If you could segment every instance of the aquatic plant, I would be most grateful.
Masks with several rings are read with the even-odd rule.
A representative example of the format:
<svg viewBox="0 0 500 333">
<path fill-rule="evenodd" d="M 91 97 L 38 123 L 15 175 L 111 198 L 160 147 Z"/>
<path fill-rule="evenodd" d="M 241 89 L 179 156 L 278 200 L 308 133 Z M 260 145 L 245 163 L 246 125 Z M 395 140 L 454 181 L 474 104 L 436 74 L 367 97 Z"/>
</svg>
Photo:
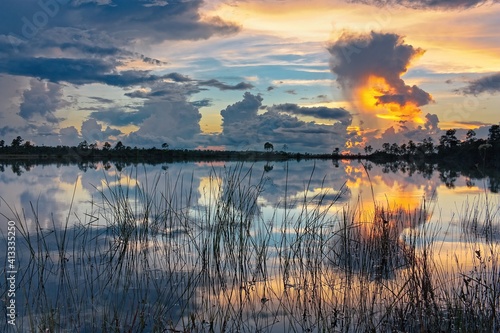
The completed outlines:
<svg viewBox="0 0 500 333">
<path fill-rule="evenodd" d="M 496 238 L 468 237 L 461 243 L 466 249 L 449 261 L 449 252 L 441 251 L 447 244 L 436 239 L 435 225 L 429 223 L 433 217 L 424 201 L 418 210 L 411 211 L 389 204 L 373 203 L 373 207 L 353 206 L 338 203 L 343 191 L 331 194 L 325 185 L 320 192 L 311 188 L 311 180 L 305 182 L 302 196 L 291 196 L 286 189 L 271 215 L 262 213 L 266 208 L 260 198 L 268 179 L 264 173 L 242 163 L 213 171 L 200 197 L 194 194 L 192 178 L 164 173 L 141 182 L 131 173 L 123 184 L 118 177 L 98 186 L 90 209 L 82 216 L 73 215 L 70 209 L 64 221 L 52 219 L 49 225 L 38 215 L 37 202 L 32 203 L 29 211 L 18 211 L 4 200 L 3 218 L 16 221 L 18 234 L 17 325 L 13 328 L 3 321 L 0 325 L 2 331 L 35 332 L 183 332 L 281 332 L 285 331 L 336 332 L 467 332 L 496 331 L 499 327 L 500 279 Z M 498 225 L 498 214 L 476 205 L 466 206 L 461 214 L 469 220 L 461 223 L 466 234 L 483 220 L 486 227 Z M 6 299 L 7 287 L 2 283 L 0 292 L 2 299 Z"/>
</svg>

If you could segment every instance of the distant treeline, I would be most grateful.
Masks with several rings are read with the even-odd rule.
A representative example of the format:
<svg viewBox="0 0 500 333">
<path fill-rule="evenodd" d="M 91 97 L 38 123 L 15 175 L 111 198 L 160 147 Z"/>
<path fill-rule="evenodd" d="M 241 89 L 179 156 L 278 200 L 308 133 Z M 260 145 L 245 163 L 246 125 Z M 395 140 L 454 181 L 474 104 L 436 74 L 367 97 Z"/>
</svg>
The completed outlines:
<svg viewBox="0 0 500 333">
<path fill-rule="evenodd" d="M 492 125 L 489 130 L 489 134 L 487 139 L 477 138 L 474 130 L 469 130 L 464 140 L 459 140 L 456 136 L 456 129 L 447 130 L 440 138 L 436 145 L 430 137 L 418 143 L 411 141 L 399 145 L 395 143 L 392 144 L 384 143 L 382 149 L 376 151 L 372 153 L 373 149 L 369 146 L 365 146 L 366 158 L 375 162 L 383 162 L 397 160 L 406 160 L 419 162 L 423 160 L 429 163 L 435 163 L 439 165 L 451 167 L 457 167 L 457 163 L 462 168 L 476 168 L 480 167 L 485 168 L 500 167 L 500 125 Z"/>
<path fill-rule="evenodd" d="M 193 161 L 280 161 L 294 159 L 332 159 L 332 154 L 293 153 L 282 151 L 273 151 L 267 148 L 263 151 L 243 151 L 207 150 L 169 149 L 168 144 L 163 144 L 161 148 L 141 148 L 126 146 L 119 142 L 113 147 L 107 142 L 100 148 L 95 144 L 88 144 L 85 140 L 76 146 L 34 146 L 28 141 L 24 142 L 19 135 L 10 146 L 6 146 L 3 140 L 0 140 L 0 160 L 6 161 L 11 160 L 37 160 L 54 162 L 105 161 L 125 161 L 154 164 L 166 162 Z"/>
<path fill-rule="evenodd" d="M 32 165 L 41 164 L 71 164 L 100 162 L 160 164 L 187 161 L 277 161 L 311 159 L 364 159 L 379 164 L 403 161 L 419 164 L 435 164 L 443 168 L 480 169 L 500 168 L 500 125 L 493 125 L 489 130 L 489 134 L 487 139 L 476 138 L 476 133 L 472 130 L 468 131 L 465 140 L 461 141 L 456 136 L 456 130 L 450 128 L 435 144 L 430 137 L 420 142 L 409 141 L 403 144 L 391 143 L 384 143 L 381 149 L 374 150 L 370 145 L 364 147 L 365 154 L 349 154 L 341 153 L 339 148 L 335 148 L 331 153 L 316 154 L 275 151 L 273 145 L 267 141 L 263 146 L 264 151 L 234 151 L 171 149 L 167 143 L 162 144 L 161 148 L 141 148 L 126 146 L 120 141 L 113 146 L 106 141 L 100 149 L 96 143 L 90 144 L 86 141 L 82 141 L 76 146 L 35 146 L 30 141 L 26 141 L 20 136 L 12 140 L 11 145 L 6 145 L 4 140 L 0 140 L 0 165 L 19 163 Z"/>
</svg>

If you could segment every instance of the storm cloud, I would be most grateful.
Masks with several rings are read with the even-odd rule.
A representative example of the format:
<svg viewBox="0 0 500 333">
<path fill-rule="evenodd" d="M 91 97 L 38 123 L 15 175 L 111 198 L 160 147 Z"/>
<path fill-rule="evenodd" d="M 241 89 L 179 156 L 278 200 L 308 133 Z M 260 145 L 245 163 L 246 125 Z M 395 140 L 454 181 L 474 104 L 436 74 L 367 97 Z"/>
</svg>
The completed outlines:
<svg viewBox="0 0 500 333">
<path fill-rule="evenodd" d="M 379 127 L 381 121 L 389 121 L 397 123 L 403 129 L 416 126 L 424 120 L 420 107 L 433 102 L 432 95 L 415 85 L 407 85 L 401 76 L 407 72 L 413 60 L 424 54 L 424 50 L 405 43 L 402 37 L 396 34 L 372 32 L 368 34 L 356 34 L 344 32 L 340 38 L 331 43 L 328 49 L 331 55 L 330 66 L 343 93 L 354 109 L 359 115 L 362 122 L 369 126 Z"/>
<path fill-rule="evenodd" d="M 371 76 L 383 78 L 392 89 L 387 91 L 382 90 L 380 95 L 376 97 L 379 103 L 393 102 L 402 105 L 412 101 L 418 106 L 427 105 L 433 98 L 426 92 L 414 85 L 409 87 L 400 77 L 407 71 L 410 64 L 413 59 L 424 54 L 423 50 L 404 43 L 402 37 L 396 34 L 371 32 L 367 35 L 359 35 L 344 33 L 341 38 L 330 45 L 329 51 L 332 56 L 331 67 L 332 72 L 337 75 L 337 81 L 345 92 L 352 94 L 353 90 L 365 84 Z"/>
</svg>

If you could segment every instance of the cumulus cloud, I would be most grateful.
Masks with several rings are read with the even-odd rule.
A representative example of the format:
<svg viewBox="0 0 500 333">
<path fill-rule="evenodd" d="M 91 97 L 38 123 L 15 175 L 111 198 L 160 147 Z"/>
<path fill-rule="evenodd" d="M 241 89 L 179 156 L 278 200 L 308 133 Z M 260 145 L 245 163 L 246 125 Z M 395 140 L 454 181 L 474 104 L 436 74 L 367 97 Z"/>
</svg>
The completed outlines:
<svg viewBox="0 0 500 333">
<path fill-rule="evenodd" d="M 439 125 L 439 119 L 437 115 L 428 113 L 425 117 L 426 120 L 425 125 L 424 125 L 427 130 L 434 133 L 438 131 L 436 130 L 439 130 L 438 123 Z"/>
<path fill-rule="evenodd" d="M 99 142 L 107 140 L 111 136 L 117 136 L 123 133 L 116 129 L 114 129 L 108 126 L 103 130 L 103 126 L 96 121 L 96 119 L 90 118 L 82 123 L 81 128 L 81 134 L 82 138 L 90 143 L 95 142 Z"/>
<path fill-rule="evenodd" d="M 129 144 L 140 145 L 156 145 L 167 141 L 172 146 L 179 145 L 187 147 L 192 147 L 197 145 L 196 140 L 201 131 L 200 125 L 201 115 L 198 108 L 195 104 L 189 102 L 188 97 L 194 92 L 198 91 L 196 87 L 190 84 L 180 84 L 169 82 L 158 82 L 147 91 L 144 90 L 132 92 L 127 96 L 144 99 L 144 103 L 136 111 L 108 110 L 96 113 L 102 119 L 110 124 L 129 123 L 139 126 L 138 130 L 129 134 L 126 139 Z"/>
<path fill-rule="evenodd" d="M 418 9 L 463 9 L 475 7 L 485 4 L 492 3 L 498 3 L 498 0 L 349 0 L 349 2 L 355 2 L 378 6 L 388 6 L 399 5 L 411 8 Z"/>
<path fill-rule="evenodd" d="M 329 51 L 332 56 L 331 63 L 331 69 L 337 76 L 337 81 L 345 91 L 350 92 L 362 85 L 372 76 L 383 78 L 393 90 L 381 91 L 380 95 L 376 97 L 380 103 L 394 102 L 403 105 L 410 101 L 419 106 L 427 104 L 433 99 L 430 95 L 416 86 L 407 86 L 400 76 L 407 72 L 408 67 L 413 59 L 424 54 L 423 50 L 404 43 L 402 37 L 396 34 L 371 32 L 367 35 L 359 35 L 344 33 L 341 38 L 330 45 Z"/>
<path fill-rule="evenodd" d="M 261 149 L 264 142 L 271 141 L 277 148 L 285 144 L 292 150 L 302 151 L 331 152 L 330 147 L 343 147 L 349 139 L 347 131 L 348 122 L 338 122 L 332 125 L 324 125 L 313 122 L 306 122 L 276 107 L 268 108 L 266 112 L 259 113 L 264 99 L 260 96 L 246 92 L 242 100 L 230 105 L 220 112 L 223 119 L 223 130 L 218 142 L 225 145 L 242 149 Z M 289 107 L 290 110 L 300 108 Z"/>
<path fill-rule="evenodd" d="M 208 100 L 189 102 L 188 97 L 206 87 L 212 87 L 221 90 L 248 90 L 254 86 L 243 81 L 232 85 L 214 79 L 196 80 L 180 73 L 158 74 L 155 70 L 166 64 L 163 60 L 153 58 L 138 52 L 169 40 L 197 40 L 237 33 L 241 27 L 218 17 L 210 17 L 200 14 L 203 0 L 71 0 L 65 1 L 53 0 L 31 1 L 2 0 L 0 4 L 0 77 L 4 75 L 32 79 L 27 90 L 26 83 L 19 90 L 24 92 L 19 101 L 12 101 L 17 109 L 7 117 L 9 126 L 2 128 L 2 132 L 11 133 L 26 127 L 35 134 L 36 121 L 41 118 L 53 126 L 46 136 L 58 137 L 75 135 L 74 131 L 62 134 L 57 132 L 59 119 L 53 113 L 67 105 L 63 97 L 63 84 L 67 83 L 76 87 L 93 84 L 101 84 L 127 89 L 127 97 L 141 99 L 142 106 L 131 110 L 127 108 L 121 109 L 108 99 L 93 99 L 102 104 L 108 104 L 102 109 L 93 108 L 90 117 L 82 126 L 81 135 L 91 140 L 102 140 L 106 135 L 115 136 L 122 134 L 112 126 L 136 125 L 140 128 L 134 135 L 138 142 L 146 136 L 172 137 L 173 139 L 190 140 L 200 132 L 198 107 L 210 105 Z M 0 91 L 7 90 L 5 81 L 0 80 Z"/>
<path fill-rule="evenodd" d="M 495 74 L 486 76 L 478 79 L 471 82 L 464 88 L 458 91 L 468 95 L 478 95 L 482 93 L 487 92 L 492 94 L 500 92 L 500 72 Z"/>
<path fill-rule="evenodd" d="M 191 140 L 202 131 L 199 124 L 201 117 L 198 109 L 189 103 L 180 101 L 172 102 L 151 101 L 146 103 L 140 108 L 140 112 L 152 114 L 144 120 L 137 131 L 132 134 L 138 143 L 139 137 L 148 140 L 145 142 L 153 142 L 160 143 L 166 140 L 174 143 L 179 139 L 186 141 Z"/>
<path fill-rule="evenodd" d="M 29 79 L 14 76 L 2 75 L 0 73 L 0 101 L 2 101 L 2 105 L 0 108 L 0 128 L 6 126 L 13 128 L 26 125 L 26 120 L 19 115 L 19 106 L 22 101 L 22 92 L 29 87 Z"/>
<path fill-rule="evenodd" d="M 30 88 L 24 91 L 21 104 L 20 105 L 20 110 L 19 115 L 26 120 L 32 120 L 37 116 L 41 116 L 43 120 L 45 120 L 51 123 L 58 123 L 60 120 L 55 117 L 54 112 L 61 108 L 68 106 L 71 104 L 63 99 L 62 87 L 54 83 L 40 81 L 33 78 L 30 82 Z"/>
<path fill-rule="evenodd" d="M 75 146 L 79 143 L 81 138 L 78 131 L 74 126 L 70 126 L 70 127 L 61 128 L 59 131 L 59 142 L 58 144 L 62 145 Z"/>
<path fill-rule="evenodd" d="M 421 118 L 421 107 L 433 101 L 431 95 L 415 85 L 407 85 L 401 77 L 407 70 L 413 60 L 424 54 L 424 50 L 405 44 L 403 38 L 397 34 L 372 32 L 369 34 L 361 35 L 344 32 L 341 37 L 329 45 L 329 51 L 331 55 L 331 70 L 337 76 L 337 80 L 346 96 L 351 102 L 356 110 L 369 119 L 376 117 L 394 120 L 403 124 L 409 121 L 414 123 L 417 118 Z M 385 114 L 379 113 L 382 108 Z"/>
<path fill-rule="evenodd" d="M 237 102 L 229 106 L 225 109 L 220 112 L 223 120 L 223 131 L 229 130 L 232 124 L 244 122 L 253 119 L 257 116 L 258 111 L 262 104 L 263 98 L 258 95 L 254 95 L 248 92 L 246 92 L 243 97 L 243 100 Z"/>
<path fill-rule="evenodd" d="M 283 104 L 275 105 L 269 108 L 274 111 L 280 111 L 289 113 L 297 115 L 310 116 L 316 118 L 322 119 L 337 120 L 343 123 L 347 124 L 351 124 L 351 116 L 350 112 L 343 108 L 331 108 L 322 106 L 318 107 L 301 107 L 296 104 L 288 103 Z"/>
</svg>

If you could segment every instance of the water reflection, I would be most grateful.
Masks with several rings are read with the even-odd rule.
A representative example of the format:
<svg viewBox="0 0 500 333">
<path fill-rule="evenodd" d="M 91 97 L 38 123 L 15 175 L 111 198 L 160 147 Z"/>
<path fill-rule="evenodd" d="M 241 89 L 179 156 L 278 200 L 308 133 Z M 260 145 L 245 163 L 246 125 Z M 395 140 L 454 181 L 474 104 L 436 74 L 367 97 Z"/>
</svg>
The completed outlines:
<svg viewBox="0 0 500 333">
<path fill-rule="evenodd" d="M 316 197 L 324 202 L 334 201 L 339 208 L 347 202 L 361 210 L 373 210 L 376 205 L 387 205 L 410 211 L 418 210 L 423 201 L 432 202 L 446 221 L 456 212 L 455 203 L 462 201 L 469 195 L 491 192 L 490 197 L 495 198 L 498 182 L 494 177 L 476 178 L 479 174 L 464 177 L 456 171 L 446 170 L 428 171 L 434 169 L 426 165 L 418 167 L 406 162 L 393 162 L 381 166 L 355 161 L 342 161 L 337 169 L 328 161 L 302 161 L 300 162 L 246 163 L 241 165 L 241 175 L 248 174 L 249 184 L 265 180 L 263 187 L 257 198 L 259 209 L 287 204 L 289 208 L 295 207 L 307 197 Z M 161 175 L 165 175 L 159 185 L 162 191 L 168 182 L 176 185 L 166 193 L 172 200 L 182 200 L 188 195 L 195 203 L 208 191 L 214 191 L 213 186 L 218 184 L 209 184 L 210 175 L 236 163 L 177 163 L 166 165 L 135 165 L 120 163 L 87 163 L 76 166 L 68 164 L 46 165 L 31 164 L 29 160 L 2 165 L 4 172 L 0 173 L 0 195 L 4 200 L 1 212 L 10 218 L 24 211 L 28 219 L 40 218 L 48 226 L 54 222 L 64 221 L 71 207 L 71 216 L 85 214 L 92 202 L 100 200 L 101 193 L 107 194 L 117 186 L 133 188 L 138 184 L 146 187 Z"/>
<path fill-rule="evenodd" d="M 333 166 L 330 161 L 303 161 L 282 163 L 180 163 L 165 165 L 119 165 L 96 163 L 76 166 L 20 165 L 22 173 L 5 170 L 0 176 L 0 212 L 5 219 L 12 219 L 25 226 L 24 237 L 18 237 L 20 270 L 25 274 L 20 287 L 24 303 L 18 309 L 22 323 L 36 322 L 39 329 L 51 329 L 55 318 L 64 318 L 60 328 L 91 332 L 96 322 L 107 329 L 156 331 L 190 329 L 194 331 L 238 330 L 242 331 L 325 330 L 349 331 L 351 314 L 364 324 L 378 322 L 377 328 L 388 324 L 387 304 L 409 312 L 411 300 L 425 294 L 435 282 L 421 263 L 434 257 L 429 248 L 439 240 L 449 252 L 434 255 L 448 265 L 453 265 L 454 248 L 464 244 L 475 244 L 459 251 L 460 260 L 469 265 L 479 262 L 481 267 L 467 283 L 472 284 L 496 262 L 494 251 L 487 253 L 498 229 L 495 209 L 482 211 L 483 201 L 470 209 L 457 210 L 469 196 L 488 193 L 488 202 L 495 207 L 500 197 L 487 191 L 492 182 L 456 173 L 432 172 L 402 163 L 379 166 L 350 161 Z M 427 304 L 435 300 L 425 295 Z M 5 246 L 5 239 L 0 239 L 0 246 Z M 31 239 L 26 246 L 28 231 Z"/>
</svg>

